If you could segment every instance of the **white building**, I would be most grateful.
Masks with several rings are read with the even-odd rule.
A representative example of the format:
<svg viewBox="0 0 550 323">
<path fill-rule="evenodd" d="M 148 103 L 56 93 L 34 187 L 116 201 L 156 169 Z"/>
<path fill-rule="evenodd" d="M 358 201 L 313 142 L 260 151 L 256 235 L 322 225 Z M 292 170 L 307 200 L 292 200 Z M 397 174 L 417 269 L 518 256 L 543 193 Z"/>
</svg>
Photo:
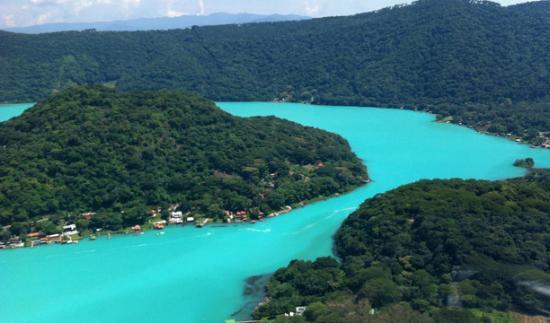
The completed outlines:
<svg viewBox="0 0 550 323">
<path fill-rule="evenodd" d="M 173 218 L 183 218 L 183 213 L 180 211 L 173 211 L 172 213 L 171 211 L 170 217 Z"/>
<path fill-rule="evenodd" d="M 172 224 L 182 224 L 184 223 L 183 218 L 183 213 L 180 211 L 172 211 L 170 214 L 169 223 Z"/>
<path fill-rule="evenodd" d="M 63 226 L 63 235 L 68 236 L 72 235 L 77 234 L 79 233 L 75 224 L 71 224 Z"/>
</svg>

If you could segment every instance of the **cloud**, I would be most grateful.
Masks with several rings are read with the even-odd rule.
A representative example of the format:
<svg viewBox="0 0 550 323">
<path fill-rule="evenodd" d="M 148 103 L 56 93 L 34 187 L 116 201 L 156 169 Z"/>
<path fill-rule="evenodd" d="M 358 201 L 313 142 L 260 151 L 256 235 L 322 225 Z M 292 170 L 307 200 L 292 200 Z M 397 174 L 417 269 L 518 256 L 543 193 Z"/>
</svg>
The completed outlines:
<svg viewBox="0 0 550 323">
<path fill-rule="evenodd" d="M 173 10 L 167 10 L 166 12 L 166 16 L 169 17 L 178 17 L 184 15 L 184 12 Z"/>
<path fill-rule="evenodd" d="M 318 16 L 320 12 L 321 8 L 321 7 L 318 1 L 316 0 L 304 0 L 304 11 L 306 15 L 311 16 Z"/>
<path fill-rule="evenodd" d="M 50 14 L 46 13 L 38 16 L 34 22 L 36 24 L 43 24 L 48 22 L 50 17 Z"/>
<path fill-rule="evenodd" d="M 162 15 L 170 17 L 176 17 L 184 15 L 186 12 L 181 5 L 177 0 L 166 0 L 164 14 Z"/>
<path fill-rule="evenodd" d="M 36 6 L 54 6 L 61 3 L 59 2 L 61 1 L 53 0 L 30 0 L 30 4 Z"/>
<path fill-rule="evenodd" d="M 205 15 L 205 7 L 204 0 L 198 0 L 199 10 L 199 14 L 201 15 Z"/>
</svg>

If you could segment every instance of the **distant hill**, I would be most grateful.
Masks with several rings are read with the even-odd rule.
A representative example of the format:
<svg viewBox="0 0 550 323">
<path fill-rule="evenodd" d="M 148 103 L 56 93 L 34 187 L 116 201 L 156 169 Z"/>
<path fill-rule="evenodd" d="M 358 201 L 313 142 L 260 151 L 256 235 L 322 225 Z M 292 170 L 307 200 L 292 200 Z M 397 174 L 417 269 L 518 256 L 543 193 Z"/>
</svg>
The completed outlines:
<svg viewBox="0 0 550 323">
<path fill-rule="evenodd" d="M 69 85 L 107 83 L 122 90 L 186 89 L 215 100 L 269 100 L 298 101 L 322 104 L 400 107 L 434 112 L 453 123 L 463 123 L 481 130 L 503 135 L 510 134 L 537 144 L 550 139 L 550 1 L 540 1 L 505 7 L 492 2 L 463 0 L 420 0 L 411 5 L 394 7 L 354 16 L 336 17 L 287 22 L 200 27 L 183 30 L 132 32 L 70 32 L 34 35 L 0 32 L 0 101 L 26 101 L 40 99 Z"/>
<path fill-rule="evenodd" d="M 14 28 L 7 28 L 6 31 L 21 33 L 35 34 L 66 31 L 80 31 L 92 29 L 99 31 L 134 31 L 157 30 L 183 29 L 195 26 L 203 26 L 250 23 L 290 21 L 311 19 L 309 17 L 296 15 L 264 15 L 241 13 L 243 14 L 218 13 L 214 13 L 209 15 L 185 15 L 177 17 L 144 18 L 138 19 L 103 22 L 81 23 L 54 23 Z"/>
<path fill-rule="evenodd" d="M 61 220 L 89 211 L 98 213 L 91 223 L 79 223 L 83 229 L 105 228 L 115 230 L 143 222 L 150 207 L 178 203 L 180 210 L 199 218 L 206 217 L 220 220 L 224 218 L 224 211 L 246 211 L 252 219 L 303 201 L 344 192 L 362 184 L 367 178 L 366 168 L 351 150 L 349 144 L 340 136 L 273 117 L 237 118 L 221 110 L 211 101 L 192 95 L 173 91 L 121 93 L 102 87 L 75 87 L 55 95 L 26 111 L 22 116 L 0 124 L 0 226 L 0 241 L 37 229 L 35 221 L 47 217 L 54 233 Z M 7 225 L 12 225 L 7 232 L 1 228 Z"/>
</svg>

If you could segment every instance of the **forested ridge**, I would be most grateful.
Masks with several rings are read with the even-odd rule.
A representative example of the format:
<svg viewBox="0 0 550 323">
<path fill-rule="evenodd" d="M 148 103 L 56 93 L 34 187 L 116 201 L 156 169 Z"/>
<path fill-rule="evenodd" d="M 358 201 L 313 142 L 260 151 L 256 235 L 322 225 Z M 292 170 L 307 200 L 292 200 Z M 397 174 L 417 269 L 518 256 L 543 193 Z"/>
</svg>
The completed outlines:
<svg viewBox="0 0 550 323">
<path fill-rule="evenodd" d="M 339 136 L 272 117 L 240 118 L 234 117 L 218 108 L 211 102 L 193 95 L 173 91 L 122 93 L 103 87 L 74 87 L 53 96 L 26 111 L 22 116 L 0 124 L 0 226 L 8 226 L 0 232 L 0 241 L 35 230 L 50 233 L 60 232 L 60 224 L 76 222 L 81 230 L 102 228 L 112 230 L 144 223 L 149 208 L 179 204 L 179 210 L 197 218 L 205 217 L 222 220 L 226 211 L 246 211 L 252 219 L 300 202 L 347 191 L 367 180 L 366 168 L 352 152 L 347 142 Z M 92 219 L 85 219 L 80 215 L 85 212 L 96 212 Z"/>
<path fill-rule="evenodd" d="M 37 35 L 28 35 L 0 32 L 0 101 L 31 101 L 44 98 L 52 92 L 73 84 L 105 83 L 123 90 L 182 89 L 195 92 L 214 100 L 287 100 L 324 104 L 401 107 L 431 111 L 452 121 L 501 135 L 510 134 L 539 145 L 547 138 L 550 127 L 550 1 L 541 1 L 505 7 L 486 1 L 456 0 L 420 0 L 411 5 L 395 7 L 353 16 L 316 19 L 306 21 L 193 28 L 188 30 L 137 32 L 67 32 Z"/>
<path fill-rule="evenodd" d="M 548 292 L 550 284 L 550 171 L 536 171 L 526 178 L 492 182 L 472 180 L 425 180 L 396 189 L 368 200 L 344 222 L 335 237 L 335 248 L 341 263 L 332 258 L 320 258 L 315 261 L 292 261 L 288 267 L 277 270 L 267 286 L 267 302 L 256 311 L 255 316 L 268 318 L 291 312 L 298 306 L 309 307 L 302 317 L 294 318 L 298 322 L 511 322 L 510 311 L 547 315 L 550 311 Z M 276 319 L 285 321 L 284 316 Z"/>
</svg>

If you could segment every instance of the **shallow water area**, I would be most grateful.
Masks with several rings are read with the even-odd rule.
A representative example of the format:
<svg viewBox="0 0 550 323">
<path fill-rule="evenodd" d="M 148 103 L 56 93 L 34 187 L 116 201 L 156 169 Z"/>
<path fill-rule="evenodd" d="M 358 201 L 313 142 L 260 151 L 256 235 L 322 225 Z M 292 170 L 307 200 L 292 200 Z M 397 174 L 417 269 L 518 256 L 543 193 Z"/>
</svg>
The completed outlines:
<svg viewBox="0 0 550 323">
<path fill-rule="evenodd" d="M 310 259 L 331 254 L 332 236 L 345 218 L 367 198 L 404 184 L 427 178 L 456 178 L 501 179 L 523 175 L 524 170 L 511 165 L 518 158 L 533 157 L 538 167 L 550 167 L 550 150 L 536 149 L 504 139 L 481 134 L 467 128 L 434 122 L 434 115 L 409 111 L 369 108 L 317 106 L 285 103 L 217 103 L 221 108 L 235 115 L 244 117 L 273 115 L 306 125 L 338 133 L 349 141 L 353 150 L 367 165 L 373 182 L 350 193 L 306 206 L 283 216 L 254 224 L 223 226 L 210 226 L 200 229 L 192 227 L 170 227 L 163 236 L 154 231 L 140 235 L 116 236 L 111 239 L 101 238 L 95 241 L 84 240 L 79 245 L 55 246 L 0 251 L 0 316 L 4 322 L 47 322 L 67 318 L 81 322 L 221 322 L 255 299 L 243 294 L 246 279 L 251 276 L 269 273 L 297 258 Z M 0 105 L 0 117 L 7 120 L 30 106 L 20 106 L 18 112 L 2 114 L 11 106 Z"/>
</svg>

